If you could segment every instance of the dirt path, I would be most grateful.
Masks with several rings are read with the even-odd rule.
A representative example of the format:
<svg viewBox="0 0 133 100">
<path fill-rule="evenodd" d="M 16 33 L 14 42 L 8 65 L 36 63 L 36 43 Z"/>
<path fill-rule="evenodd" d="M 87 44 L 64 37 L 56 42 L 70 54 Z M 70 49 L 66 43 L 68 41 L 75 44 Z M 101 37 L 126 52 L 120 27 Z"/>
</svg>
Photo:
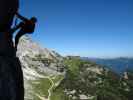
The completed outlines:
<svg viewBox="0 0 133 100">
<path fill-rule="evenodd" d="M 52 96 L 51 90 L 53 89 L 54 85 L 54 84 L 53 80 L 49 77 L 50 82 L 51 80 L 52 85 L 51 86 L 48 90 L 49 95 L 48 96 L 48 100 L 50 100 L 51 94 Z M 56 78 L 56 77 L 57 76 L 53 77 Z"/>
<path fill-rule="evenodd" d="M 51 94 L 52 96 L 51 90 L 53 89 L 54 85 L 54 83 L 52 79 L 50 77 L 52 76 L 48 76 L 44 77 L 44 78 L 48 79 L 51 83 L 52 84 L 48 90 L 48 95 L 49 93 L 48 98 L 43 97 L 38 94 L 36 94 L 37 97 L 41 99 L 39 100 L 50 100 Z M 57 76 L 53 77 L 53 78 L 57 78 L 55 77 Z"/>
</svg>

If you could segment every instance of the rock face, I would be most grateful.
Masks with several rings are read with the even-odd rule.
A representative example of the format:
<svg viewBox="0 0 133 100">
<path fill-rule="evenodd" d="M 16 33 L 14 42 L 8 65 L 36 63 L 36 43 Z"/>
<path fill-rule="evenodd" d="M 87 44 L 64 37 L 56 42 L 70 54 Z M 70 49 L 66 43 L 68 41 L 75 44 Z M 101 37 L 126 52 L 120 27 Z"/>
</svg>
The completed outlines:
<svg viewBox="0 0 133 100">
<path fill-rule="evenodd" d="M 47 77 L 50 76 L 60 75 L 64 75 L 63 71 L 61 72 L 58 70 L 64 66 L 62 62 L 63 58 L 60 55 L 53 51 L 46 48 L 42 48 L 36 43 L 32 41 L 29 37 L 25 36 L 26 37 L 22 37 L 22 39 L 20 41 L 18 48 L 17 56 L 18 56 L 21 62 L 24 76 L 25 90 L 25 99 L 28 100 L 34 100 L 36 94 L 34 90 L 34 88 L 32 84 L 33 81 L 37 80 L 42 78 L 42 79 Z"/>
<path fill-rule="evenodd" d="M 22 76 L 22 72 L 19 60 L 17 59 L 19 58 L 14 57 L 0 56 L 0 100 L 23 100 L 23 85 Z"/>
<path fill-rule="evenodd" d="M 18 10 L 19 2 L 19 0 L 0 0 L 0 32 L 3 32 L 9 29 L 10 29 L 13 19 L 13 17 Z"/>
</svg>

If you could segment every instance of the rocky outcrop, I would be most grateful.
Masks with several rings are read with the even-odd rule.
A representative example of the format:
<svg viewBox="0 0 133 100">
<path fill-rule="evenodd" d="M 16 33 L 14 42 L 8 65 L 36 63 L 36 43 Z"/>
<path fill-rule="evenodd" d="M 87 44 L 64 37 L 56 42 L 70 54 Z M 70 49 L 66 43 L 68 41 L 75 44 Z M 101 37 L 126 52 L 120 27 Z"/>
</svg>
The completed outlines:
<svg viewBox="0 0 133 100">
<path fill-rule="evenodd" d="M 18 56 L 21 62 L 24 76 L 25 90 L 25 98 L 26 100 L 33 99 L 36 94 L 36 92 L 32 89 L 34 88 L 31 83 L 33 81 L 37 80 L 41 78 L 41 79 L 45 79 L 47 76 L 64 75 L 64 71 L 60 72 L 58 68 L 60 68 L 64 67 L 64 64 L 62 63 L 63 57 L 61 56 L 57 53 L 56 52 L 46 48 L 42 48 L 40 45 L 35 42 L 32 41 L 32 39 L 26 36 L 22 37 L 19 43 L 18 48 L 17 56 Z"/>
</svg>

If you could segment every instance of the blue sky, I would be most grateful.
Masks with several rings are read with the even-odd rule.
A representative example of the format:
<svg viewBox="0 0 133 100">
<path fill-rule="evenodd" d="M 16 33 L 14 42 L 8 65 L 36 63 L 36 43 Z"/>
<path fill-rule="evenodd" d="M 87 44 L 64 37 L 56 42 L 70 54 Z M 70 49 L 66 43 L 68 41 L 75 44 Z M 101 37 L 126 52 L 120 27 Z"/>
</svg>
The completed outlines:
<svg viewBox="0 0 133 100">
<path fill-rule="evenodd" d="M 131 0 L 20 0 L 21 5 L 20 6 L 20 13 L 28 17 L 35 16 L 38 18 L 38 23 L 36 29 L 36 30 L 32 36 L 33 39 L 38 42 L 43 46 L 54 50 L 63 55 L 76 55 L 92 57 L 113 57 L 126 56 L 130 57 L 133 56 L 133 1 Z"/>
</svg>

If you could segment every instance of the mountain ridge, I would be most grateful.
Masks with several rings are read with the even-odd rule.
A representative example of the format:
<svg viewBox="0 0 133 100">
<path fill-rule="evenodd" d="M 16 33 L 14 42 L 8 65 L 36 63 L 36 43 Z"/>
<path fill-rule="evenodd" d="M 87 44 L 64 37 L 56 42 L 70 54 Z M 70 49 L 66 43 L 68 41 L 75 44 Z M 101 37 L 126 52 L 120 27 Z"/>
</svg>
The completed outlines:
<svg viewBox="0 0 133 100">
<path fill-rule="evenodd" d="M 125 58 L 127 57 L 123 57 L 111 58 L 93 58 L 85 57 L 81 57 L 81 59 L 86 60 L 92 61 L 96 63 L 110 68 L 116 72 L 118 73 L 122 73 L 128 69 L 133 69 L 133 58 L 129 57 Z"/>
</svg>

